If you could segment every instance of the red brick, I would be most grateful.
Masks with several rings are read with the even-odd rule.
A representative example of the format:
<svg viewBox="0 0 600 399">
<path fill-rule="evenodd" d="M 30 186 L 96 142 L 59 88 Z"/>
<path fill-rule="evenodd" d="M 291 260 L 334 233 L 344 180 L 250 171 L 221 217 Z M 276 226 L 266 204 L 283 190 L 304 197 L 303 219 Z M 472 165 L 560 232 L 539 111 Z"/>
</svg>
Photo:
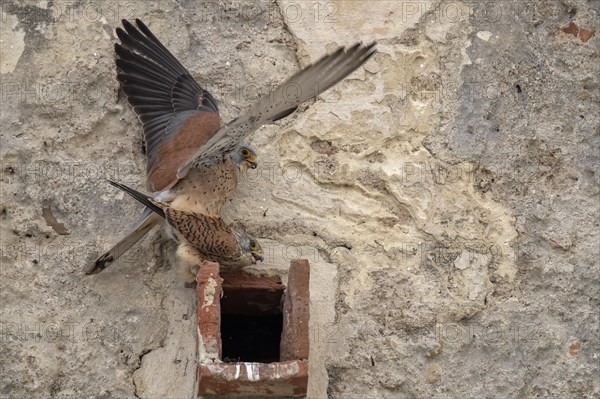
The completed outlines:
<svg viewBox="0 0 600 399">
<path fill-rule="evenodd" d="M 222 348 L 222 344 L 220 331 L 221 319 L 220 299 L 222 290 L 222 280 L 219 275 L 219 263 L 205 262 L 201 266 L 196 278 L 197 284 L 198 312 L 198 344 L 203 346 L 203 348 L 198 348 L 204 360 L 212 359 L 212 361 L 221 360 Z"/>
<path fill-rule="evenodd" d="M 288 285 L 284 295 L 283 326 L 282 336 L 280 344 L 280 360 L 283 361 L 299 359 L 308 359 L 309 353 L 309 288 L 310 268 L 307 260 L 303 259 L 301 260 L 294 260 L 291 262 L 288 274 Z"/>
<path fill-rule="evenodd" d="M 301 397 L 306 395 L 306 391 L 308 379 L 308 365 L 306 361 L 295 360 L 286 362 L 264 363 L 254 363 L 246 362 L 211 364 L 199 364 L 199 377 L 200 383 L 199 394 L 204 396 L 233 397 Z"/>
</svg>

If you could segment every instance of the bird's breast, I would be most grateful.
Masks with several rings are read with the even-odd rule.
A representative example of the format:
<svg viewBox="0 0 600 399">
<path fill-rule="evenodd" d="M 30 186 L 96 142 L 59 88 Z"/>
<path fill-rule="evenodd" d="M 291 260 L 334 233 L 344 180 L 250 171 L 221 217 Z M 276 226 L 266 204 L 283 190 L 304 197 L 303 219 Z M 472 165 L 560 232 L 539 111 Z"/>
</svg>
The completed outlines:
<svg viewBox="0 0 600 399">
<path fill-rule="evenodd" d="M 230 159 L 219 164 L 195 168 L 189 171 L 186 177 L 179 182 L 173 189 L 175 196 L 171 204 L 173 209 L 191 212 L 207 214 L 219 214 L 221 209 L 225 202 L 231 195 L 237 186 L 238 180 L 238 171 L 237 167 Z"/>
</svg>

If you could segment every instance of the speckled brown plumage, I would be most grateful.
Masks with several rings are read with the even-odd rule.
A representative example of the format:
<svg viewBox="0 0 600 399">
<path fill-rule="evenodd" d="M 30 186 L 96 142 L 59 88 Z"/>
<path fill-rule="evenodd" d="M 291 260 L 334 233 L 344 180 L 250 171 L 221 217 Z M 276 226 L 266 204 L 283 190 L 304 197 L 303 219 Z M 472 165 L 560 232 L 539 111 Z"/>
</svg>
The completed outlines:
<svg viewBox="0 0 600 399">
<path fill-rule="evenodd" d="M 170 207 L 163 206 L 165 213 L 167 222 L 176 230 L 181 239 L 186 241 L 197 250 L 200 258 L 211 261 L 225 263 L 229 263 L 236 262 L 240 257 L 242 253 L 242 249 L 231 229 L 224 222 L 221 218 L 216 218 L 205 215 L 176 210 Z"/>
<path fill-rule="evenodd" d="M 174 197 L 170 204 L 173 209 L 213 215 L 219 214 L 222 207 L 235 190 L 237 186 L 239 177 L 239 167 L 230 159 L 226 161 L 215 165 L 200 167 L 193 170 L 171 190 Z"/>
</svg>

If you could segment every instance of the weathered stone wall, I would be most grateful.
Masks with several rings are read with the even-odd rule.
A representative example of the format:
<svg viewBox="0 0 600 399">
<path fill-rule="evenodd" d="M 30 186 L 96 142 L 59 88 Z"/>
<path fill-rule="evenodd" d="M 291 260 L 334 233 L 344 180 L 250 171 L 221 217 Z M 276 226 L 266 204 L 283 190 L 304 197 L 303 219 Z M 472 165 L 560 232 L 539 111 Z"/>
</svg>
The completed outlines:
<svg viewBox="0 0 600 399">
<path fill-rule="evenodd" d="M 575 0 L 478 2 L 466 1 L 166 1 L 1 2 L 1 232 L 0 397 L 193 397 L 195 387 L 195 291 L 177 284 L 172 244 L 157 230 L 101 275 L 83 276 L 82 265 L 115 243 L 138 214 L 140 206 L 103 182 L 108 177 L 143 189 L 144 165 L 140 124 L 119 89 L 114 71 L 114 29 L 122 18 L 142 18 L 201 83 L 217 97 L 224 121 L 232 119 L 278 82 L 337 46 L 377 39 L 378 54 L 346 80 L 287 119 L 262 128 L 249 138 L 260 156 L 260 169 L 249 171 L 223 216 L 259 237 L 268 253 L 263 269 L 280 269 L 296 256 L 311 261 L 311 398 L 522 397 L 594 397 L 600 393 L 598 377 L 598 249 L 599 84 L 598 39 L 600 1 Z"/>
</svg>

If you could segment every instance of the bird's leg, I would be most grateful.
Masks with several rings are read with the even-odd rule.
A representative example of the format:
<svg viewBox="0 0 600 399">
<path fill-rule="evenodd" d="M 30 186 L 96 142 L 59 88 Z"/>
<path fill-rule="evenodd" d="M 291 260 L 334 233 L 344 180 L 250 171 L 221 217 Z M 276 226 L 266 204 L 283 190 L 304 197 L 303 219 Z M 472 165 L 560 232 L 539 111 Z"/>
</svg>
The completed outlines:
<svg viewBox="0 0 600 399">
<path fill-rule="evenodd" d="M 179 259 L 180 266 L 178 268 L 179 272 L 179 276 L 186 286 L 191 285 L 196 282 L 196 278 L 201 266 L 205 261 L 199 258 L 196 250 L 187 243 L 184 242 L 180 244 L 177 250 L 177 256 Z"/>
</svg>

